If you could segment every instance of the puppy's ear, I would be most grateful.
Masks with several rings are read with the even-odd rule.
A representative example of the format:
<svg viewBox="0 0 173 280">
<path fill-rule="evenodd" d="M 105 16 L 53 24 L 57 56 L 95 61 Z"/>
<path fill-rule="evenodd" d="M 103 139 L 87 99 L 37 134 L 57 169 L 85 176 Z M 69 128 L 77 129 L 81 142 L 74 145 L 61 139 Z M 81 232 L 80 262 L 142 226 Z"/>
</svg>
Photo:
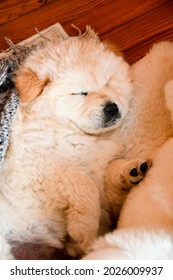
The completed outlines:
<svg viewBox="0 0 173 280">
<path fill-rule="evenodd" d="M 105 40 L 104 43 L 107 48 L 108 49 L 113 52 L 118 56 L 122 56 L 123 58 L 123 53 L 121 51 L 119 47 L 109 41 Z"/>
<path fill-rule="evenodd" d="M 15 85 L 19 93 L 20 98 L 22 102 L 30 102 L 35 99 L 35 98 L 41 94 L 45 86 L 49 81 L 49 79 L 47 78 L 40 79 L 35 72 L 34 72 L 29 68 L 25 68 L 23 67 L 17 71 L 17 73 L 14 83 L 15 81 Z"/>
</svg>

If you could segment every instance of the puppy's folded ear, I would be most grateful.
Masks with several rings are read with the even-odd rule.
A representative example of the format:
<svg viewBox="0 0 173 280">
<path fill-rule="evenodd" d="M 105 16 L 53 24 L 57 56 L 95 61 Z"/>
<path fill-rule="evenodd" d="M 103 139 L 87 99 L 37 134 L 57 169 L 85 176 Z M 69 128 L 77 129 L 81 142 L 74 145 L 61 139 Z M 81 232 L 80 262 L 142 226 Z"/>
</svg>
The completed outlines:
<svg viewBox="0 0 173 280">
<path fill-rule="evenodd" d="M 24 67 L 21 67 L 17 72 L 17 74 L 14 81 L 15 83 L 15 85 L 19 93 L 20 98 L 22 102 L 30 102 L 35 99 L 35 98 L 41 94 L 45 86 L 49 81 L 49 78 L 44 77 L 42 79 L 38 77 L 38 76 L 32 69 Z"/>
</svg>

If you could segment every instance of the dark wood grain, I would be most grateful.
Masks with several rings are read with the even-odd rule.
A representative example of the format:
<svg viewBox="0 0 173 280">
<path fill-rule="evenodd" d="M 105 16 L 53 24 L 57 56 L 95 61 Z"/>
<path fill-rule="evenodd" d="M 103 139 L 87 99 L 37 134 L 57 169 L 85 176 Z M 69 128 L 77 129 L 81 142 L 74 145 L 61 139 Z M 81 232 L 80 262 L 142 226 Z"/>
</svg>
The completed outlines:
<svg viewBox="0 0 173 280">
<path fill-rule="evenodd" d="M 99 0 L 95 1 L 91 0 L 86 1 L 82 0 L 46 0 L 48 1 L 40 0 L 0 0 L 0 49 L 6 49 L 8 46 L 3 37 L 8 36 L 15 44 L 35 34 L 35 28 L 42 30 L 59 21 L 72 36 L 77 32 L 71 26 L 72 22 L 83 31 L 86 25 L 91 25 L 102 39 L 106 39 L 111 41 L 119 46 L 125 54 L 128 61 L 132 63 L 142 57 L 154 42 L 167 39 L 168 40 L 173 40 L 173 0 L 147 0 L 143 1 L 139 0 Z"/>
<path fill-rule="evenodd" d="M 15 44 L 28 37 L 29 37 L 35 33 L 35 28 L 42 30 L 57 22 L 59 22 L 62 24 L 67 21 L 73 23 L 74 19 L 80 16 L 85 17 L 90 14 L 91 11 L 96 9 L 104 5 L 109 5 L 110 0 L 105 1 L 105 0 L 94 1 L 92 0 L 85 1 L 79 0 L 72 0 L 68 1 L 64 0 L 56 0 L 52 2 L 48 1 L 46 5 L 43 5 L 38 9 L 24 15 L 10 22 L 0 25 L 0 48 L 2 49 L 7 48 L 7 43 L 3 40 L 5 36 L 9 37 Z"/>
<path fill-rule="evenodd" d="M 46 2 L 42 0 L 11 0 L 0 0 L 0 24 L 6 23 L 27 13 L 29 13 L 35 10 L 40 8 L 41 6 L 46 4 Z M 56 0 L 54 0 L 49 0 L 49 2 L 52 2 Z"/>
<path fill-rule="evenodd" d="M 154 43 L 157 43 L 161 41 L 168 40 L 173 41 L 172 28 L 171 29 L 166 31 L 162 33 L 158 33 L 155 37 L 148 38 L 148 39 L 144 41 L 139 44 L 137 44 L 131 48 L 124 50 L 124 55 L 127 61 L 131 64 L 135 62 L 141 58 L 147 53 Z"/>
</svg>

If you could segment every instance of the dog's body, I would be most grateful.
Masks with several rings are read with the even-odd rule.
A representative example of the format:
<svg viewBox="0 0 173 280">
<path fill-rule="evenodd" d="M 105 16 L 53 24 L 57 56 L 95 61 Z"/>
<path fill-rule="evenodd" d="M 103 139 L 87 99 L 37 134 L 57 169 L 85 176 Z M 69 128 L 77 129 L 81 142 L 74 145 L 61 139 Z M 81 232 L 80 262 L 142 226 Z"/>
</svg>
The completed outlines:
<svg viewBox="0 0 173 280">
<path fill-rule="evenodd" d="M 169 137 L 173 136 L 172 122 L 170 112 L 167 107 L 165 101 L 164 87 L 169 80 L 173 78 L 173 63 L 172 59 L 173 55 L 173 43 L 169 42 L 161 42 L 161 43 L 154 45 L 148 54 L 130 68 L 131 76 L 134 82 L 134 89 L 132 97 L 130 101 L 129 112 L 122 125 L 120 135 L 122 143 L 126 148 L 125 151 L 125 159 L 116 160 L 112 162 L 107 169 L 105 177 L 106 185 L 106 192 L 109 201 L 112 205 L 112 208 L 115 214 L 117 214 L 116 202 L 118 194 L 116 193 L 117 187 L 117 176 L 119 176 L 116 171 L 118 168 L 122 175 L 126 173 L 122 171 L 128 168 L 126 166 L 130 166 L 129 161 L 133 161 L 133 166 L 135 166 L 135 158 L 137 163 L 141 159 L 149 159 L 153 160 L 158 151 L 161 146 Z M 137 171 L 136 176 L 138 183 L 140 180 L 140 173 L 137 166 L 136 171 Z M 124 184 L 124 178 L 122 178 L 122 183 Z M 132 181 L 132 176 L 128 178 Z M 130 182 L 126 183 L 130 186 Z"/>
<path fill-rule="evenodd" d="M 18 71 L 15 83 L 20 95 L 21 102 L 19 106 L 11 128 L 10 143 L 3 167 L 0 171 L 0 233 L 7 241 L 32 242 L 42 243 L 59 248 L 63 247 L 63 243 L 67 234 L 75 242 L 80 250 L 85 250 L 97 236 L 98 229 L 102 232 L 107 231 L 110 225 L 109 208 L 106 199 L 103 195 L 104 181 L 104 173 L 109 161 L 121 156 L 122 149 L 117 132 L 127 112 L 132 88 L 128 72 L 129 67 L 120 56 L 116 56 L 107 46 L 97 40 L 82 38 L 70 38 L 68 39 L 45 43 L 44 47 L 32 53 Z M 72 245 L 68 245 L 68 252 L 74 254 Z"/>
<path fill-rule="evenodd" d="M 134 156 L 136 152 L 143 155 L 149 153 L 154 156 L 153 165 L 146 177 L 137 187 L 132 189 L 125 202 L 118 223 L 118 229 L 102 238 L 96 242 L 90 255 L 86 256 L 86 259 L 173 259 L 173 175 L 172 171 L 173 155 L 173 138 L 166 140 L 171 132 L 168 109 L 171 111 L 173 121 L 173 82 L 168 80 L 173 79 L 173 43 L 165 42 L 154 46 L 150 53 L 143 59 L 143 67 L 138 63 L 134 67 L 137 79 L 135 78 L 137 88 L 146 96 L 141 96 L 141 108 L 146 108 L 136 115 L 138 125 L 135 127 L 140 128 L 141 120 L 143 118 L 143 127 L 141 127 L 141 135 L 139 136 L 140 132 L 136 131 L 136 138 L 132 139 L 135 145 L 134 150 L 129 150 L 130 155 Z M 161 144 L 166 141 L 166 143 L 158 149 Z M 166 100 L 163 94 L 165 88 Z M 145 69 L 143 74 L 139 72 Z M 147 138 L 148 140 L 148 150 L 147 147 Z M 140 65 L 140 71 L 137 71 Z M 132 124 L 132 130 L 135 126 Z M 111 190 L 107 190 L 109 194 Z"/>
<path fill-rule="evenodd" d="M 141 157 L 153 159 L 161 146 L 169 137 L 173 136 L 172 121 L 170 114 L 165 101 L 165 91 L 164 91 L 166 83 L 173 78 L 173 63 L 172 59 L 173 55 L 173 42 L 160 42 L 152 47 L 146 56 L 130 67 L 131 76 L 134 82 L 134 87 L 133 96 L 130 102 L 128 117 L 125 120 L 121 129 L 123 142 L 126 148 L 126 157 L 132 159 Z"/>
<path fill-rule="evenodd" d="M 173 155 L 173 139 L 172 137 L 166 141 L 166 142 L 159 150 L 153 163 L 153 167 L 139 187 L 139 189 L 132 190 L 124 204 L 122 212 L 119 221 L 118 226 L 119 228 L 134 227 L 144 227 L 155 230 L 166 229 L 173 228 L 173 175 L 172 171 Z M 172 124 L 173 122 L 173 79 L 166 84 L 165 91 L 167 107 L 168 107 L 172 114 Z M 131 200 L 133 203 L 132 205 Z"/>
</svg>

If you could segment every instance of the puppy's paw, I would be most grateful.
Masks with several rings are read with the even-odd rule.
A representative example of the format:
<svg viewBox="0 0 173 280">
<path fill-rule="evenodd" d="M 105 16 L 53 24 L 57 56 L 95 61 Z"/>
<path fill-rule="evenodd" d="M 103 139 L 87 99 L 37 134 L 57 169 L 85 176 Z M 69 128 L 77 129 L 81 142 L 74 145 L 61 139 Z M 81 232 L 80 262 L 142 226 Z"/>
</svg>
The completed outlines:
<svg viewBox="0 0 173 280">
<path fill-rule="evenodd" d="M 121 208 L 126 198 L 129 191 L 144 178 L 149 169 L 150 169 L 152 162 L 151 160 L 143 160 L 137 159 L 139 160 L 134 160 L 118 159 L 120 160 L 115 160 L 111 162 L 106 171 L 105 176 L 105 195 L 109 203 L 110 207 L 113 212 L 113 215 L 118 217 L 120 213 Z"/>
<path fill-rule="evenodd" d="M 67 231 L 69 238 L 68 251 L 70 255 L 75 256 L 76 252 L 78 254 L 82 252 L 86 252 L 90 246 L 95 240 L 97 237 L 100 221 L 100 204 L 98 200 L 93 200 L 93 202 L 90 198 L 89 200 L 85 202 L 88 204 L 79 205 L 79 204 L 75 206 L 79 208 L 76 210 L 74 210 L 74 206 L 68 212 L 67 227 Z M 96 195 L 95 198 L 97 198 Z"/>
<path fill-rule="evenodd" d="M 75 241 L 69 236 L 67 236 L 67 240 L 65 242 L 65 247 L 67 255 L 75 259 L 81 258 L 85 253 L 79 246 L 76 241 Z"/>
<path fill-rule="evenodd" d="M 78 224 L 78 228 L 74 229 L 69 231 L 70 236 L 69 240 L 66 244 L 66 246 L 68 254 L 74 257 L 80 256 L 87 252 L 91 245 L 96 239 L 97 235 L 97 229 L 85 228 L 80 228 Z"/>
<path fill-rule="evenodd" d="M 124 180 L 127 184 L 126 183 L 124 187 L 123 186 L 123 190 L 128 190 L 130 186 L 132 186 L 139 183 L 143 179 L 150 168 L 152 164 L 152 162 L 153 161 L 149 160 L 140 161 L 142 160 L 138 161 L 137 161 L 129 163 L 129 166 L 126 166 L 126 168 L 124 174 L 122 175 L 124 179 Z"/>
</svg>

